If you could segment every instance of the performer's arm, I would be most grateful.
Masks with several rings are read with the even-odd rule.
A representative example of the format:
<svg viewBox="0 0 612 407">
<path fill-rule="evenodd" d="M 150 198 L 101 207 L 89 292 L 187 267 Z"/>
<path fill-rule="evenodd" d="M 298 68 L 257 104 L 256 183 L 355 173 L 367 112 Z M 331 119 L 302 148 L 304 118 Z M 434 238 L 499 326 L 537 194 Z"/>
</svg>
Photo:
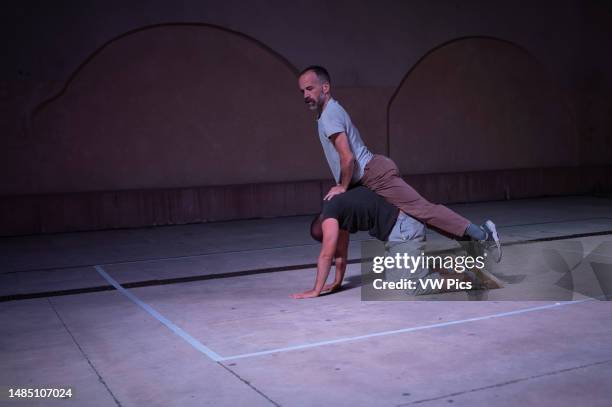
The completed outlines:
<svg viewBox="0 0 612 407">
<path fill-rule="evenodd" d="M 335 255 L 335 278 L 333 283 L 325 285 L 323 288 L 323 293 L 328 291 L 333 292 L 340 288 L 344 277 L 347 265 L 348 253 L 348 247 L 350 238 L 350 234 L 344 230 L 339 230 L 338 240 Z"/>
<path fill-rule="evenodd" d="M 316 297 L 320 295 L 322 291 L 330 271 L 332 261 L 336 251 L 339 234 L 339 225 L 337 220 L 332 218 L 327 218 L 322 221 L 323 238 L 321 250 L 318 258 L 316 278 L 314 288 L 305 292 L 292 294 L 291 298 L 299 299 Z"/>
<path fill-rule="evenodd" d="M 349 145 L 348 138 L 345 132 L 341 132 L 332 135 L 330 138 L 340 157 L 341 175 L 340 184 L 332 187 L 324 199 L 329 200 L 335 195 L 345 192 L 348 188 L 352 179 L 354 168 L 354 156 Z"/>
</svg>

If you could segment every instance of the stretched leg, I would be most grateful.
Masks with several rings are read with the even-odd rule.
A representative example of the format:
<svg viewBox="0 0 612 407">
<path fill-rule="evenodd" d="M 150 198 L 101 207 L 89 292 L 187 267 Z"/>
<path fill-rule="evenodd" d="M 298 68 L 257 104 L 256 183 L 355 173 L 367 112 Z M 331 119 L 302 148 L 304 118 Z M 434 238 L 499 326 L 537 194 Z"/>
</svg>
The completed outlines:
<svg viewBox="0 0 612 407">
<path fill-rule="evenodd" d="M 435 227 L 458 238 L 462 237 L 471 222 L 445 206 L 431 203 L 424 198 L 413 188 L 402 179 L 394 162 L 387 157 L 375 155 L 370 162 L 366 165 L 364 175 L 361 181 L 365 186 L 380 195 L 406 213 L 427 224 Z"/>
<path fill-rule="evenodd" d="M 402 179 L 398 169 L 394 162 L 385 156 L 375 155 L 366 166 L 361 183 L 373 191 L 382 196 L 389 202 L 415 218 L 442 232 L 446 236 L 460 240 L 465 236 L 484 242 L 490 247 L 494 246 L 497 250 L 496 262 L 501 260 L 501 247 L 495 224 L 488 220 L 483 227 L 473 224 L 468 220 L 445 206 L 431 203 L 424 198 L 413 188 Z"/>
</svg>

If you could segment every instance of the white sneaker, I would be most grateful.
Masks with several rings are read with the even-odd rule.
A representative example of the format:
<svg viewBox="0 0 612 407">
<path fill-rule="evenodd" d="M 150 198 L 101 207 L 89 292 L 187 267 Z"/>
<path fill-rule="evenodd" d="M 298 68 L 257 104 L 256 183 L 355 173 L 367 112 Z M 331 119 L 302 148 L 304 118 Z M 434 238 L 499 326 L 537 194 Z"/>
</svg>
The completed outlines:
<svg viewBox="0 0 612 407">
<path fill-rule="evenodd" d="M 490 250 L 496 247 L 497 251 L 494 257 L 495 262 L 500 263 L 502 256 L 502 252 L 500 240 L 495 225 L 491 220 L 487 220 L 483 226 L 483 227 L 487 234 L 487 238 L 483 243 L 486 249 Z"/>
</svg>

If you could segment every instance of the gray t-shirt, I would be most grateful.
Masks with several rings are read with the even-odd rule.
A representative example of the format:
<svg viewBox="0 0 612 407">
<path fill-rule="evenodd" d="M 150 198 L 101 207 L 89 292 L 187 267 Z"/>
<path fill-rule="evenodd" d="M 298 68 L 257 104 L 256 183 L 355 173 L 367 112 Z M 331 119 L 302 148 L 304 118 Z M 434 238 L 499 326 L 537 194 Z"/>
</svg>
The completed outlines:
<svg viewBox="0 0 612 407">
<path fill-rule="evenodd" d="M 317 122 L 319 137 L 327 160 L 336 183 L 340 183 L 341 179 L 341 175 L 340 158 L 338 153 L 329 137 L 340 132 L 345 132 L 347 136 L 350 147 L 355 158 L 355 164 L 351 181 L 351 185 L 356 183 L 362 178 L 366 164 L 369 162 L 373 155 L 366 147 L 361 138 L 358 130 L 353 124 L 348 114 L 337 101 L 331 98 L 327 103 Z"/>
</svg>

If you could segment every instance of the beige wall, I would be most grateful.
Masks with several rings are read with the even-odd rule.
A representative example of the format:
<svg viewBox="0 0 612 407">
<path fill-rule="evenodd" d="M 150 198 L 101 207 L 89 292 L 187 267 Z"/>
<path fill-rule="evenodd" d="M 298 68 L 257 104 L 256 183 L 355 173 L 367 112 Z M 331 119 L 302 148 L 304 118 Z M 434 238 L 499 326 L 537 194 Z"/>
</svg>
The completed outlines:
<svg viewBox="0 0 612 407">
<path fill-rule="evenodd" d="M 576 128 L 575 113 L 570 107 L 567 97 L 551 79 L 549 74 L 535 58 L 514 44 L 490 38 L 467 38 L 453 41 L 433 50 L 409 72 L 394 96 L 389 108 L 389 135 L 391 156 L 404 174 L 414 174 L 564 166 L 596 163 L 579 154 L 580 141 Z"/>
<path fill-rule="evenodd" d="M 304 107 L 297 90 L 295 72 L 289 64 L 254 41 L 243 36 L 210 26 L 190 25 L 156 27 L 127 35 L 109 44 L 82 67 L 63 93 L 56 97 L 34 114 L 31 134 L 32 150 L 27 151 L 23 161 L 31 160 L 35 165 L 23 187 L 14 193 L 46 193 L 124 189 L 166 188 L 199 185 L 217 185 L 316 179 L 329 176 L 314 131 L 312 116 Z"/>
<path fill-rule="evenodd" d="M 297 88 L 295 73 L 308 64 L 323 64 L 331 70 L 334 96 L 346 107 L 372 152 L 390 153 L 406 176 L 414 176 L 426 198 L 448 202 L 607 191 L 612 155 L 612 58 L 606 48 L 612 37 L 612 9 L 607 3 L 594 1 L 537 2 L 527 8 L 515 2 L 405 1 L 398 0 L 313 2 L 269 0 L 247 3 L 237 0 L 186 1 L 178 4 L 157 0 L 143 4 L 114 1 L 63 2 L 18 3 L 6 9 L 5 23 L 0 29 L 0 40 L 7 56 L 0 68 L 0 234 L 29 233 L 312 213 L 331 177 L 319 145 L 312 115 L 305 108 Z"/>
<path fill-rule="evenodd" d="M 315 134 L 293 82 L 295 70 L 316 62 L 330 68 L 337 98 L 346 106 L 373 151 L 387 152 L 387 108 L 392 95 L 410 72 L 389 112 L 394 124 L 392 154 L 408 172 L 479 170 L 558 165 L 602 165 L 612 162 L 612 57 L 604 50 L 612 36 L 612 13 L 606 2 L 586 1 L 537 2 L 526 8 L 516 2 L 404 1 L 399 0 L 312 2 L 270 0 L 248 3 L 236 0 L 183 1 L 181 5 L 155 0 L 142 4 L 110 1 L 27 3 L 8 7 L 0 38 L 7 57 L 0 69 L 0 130 L 4 147 L 0 151 L 0 195 L 305 180 L 329 177 Z M 502 40 L 488 45 L 451 41 L 464 37 L 487 36 Z M 65 89 L 63 94 L 37 113 L 37 106 Z M 427 160 L 417 160 L 408 154 L 429 155 Z M 269 78 L 257 76 L 262 71 L 272 74 Z M 424 134 L 418 144 L 412 137 Z"/>
</svg>

